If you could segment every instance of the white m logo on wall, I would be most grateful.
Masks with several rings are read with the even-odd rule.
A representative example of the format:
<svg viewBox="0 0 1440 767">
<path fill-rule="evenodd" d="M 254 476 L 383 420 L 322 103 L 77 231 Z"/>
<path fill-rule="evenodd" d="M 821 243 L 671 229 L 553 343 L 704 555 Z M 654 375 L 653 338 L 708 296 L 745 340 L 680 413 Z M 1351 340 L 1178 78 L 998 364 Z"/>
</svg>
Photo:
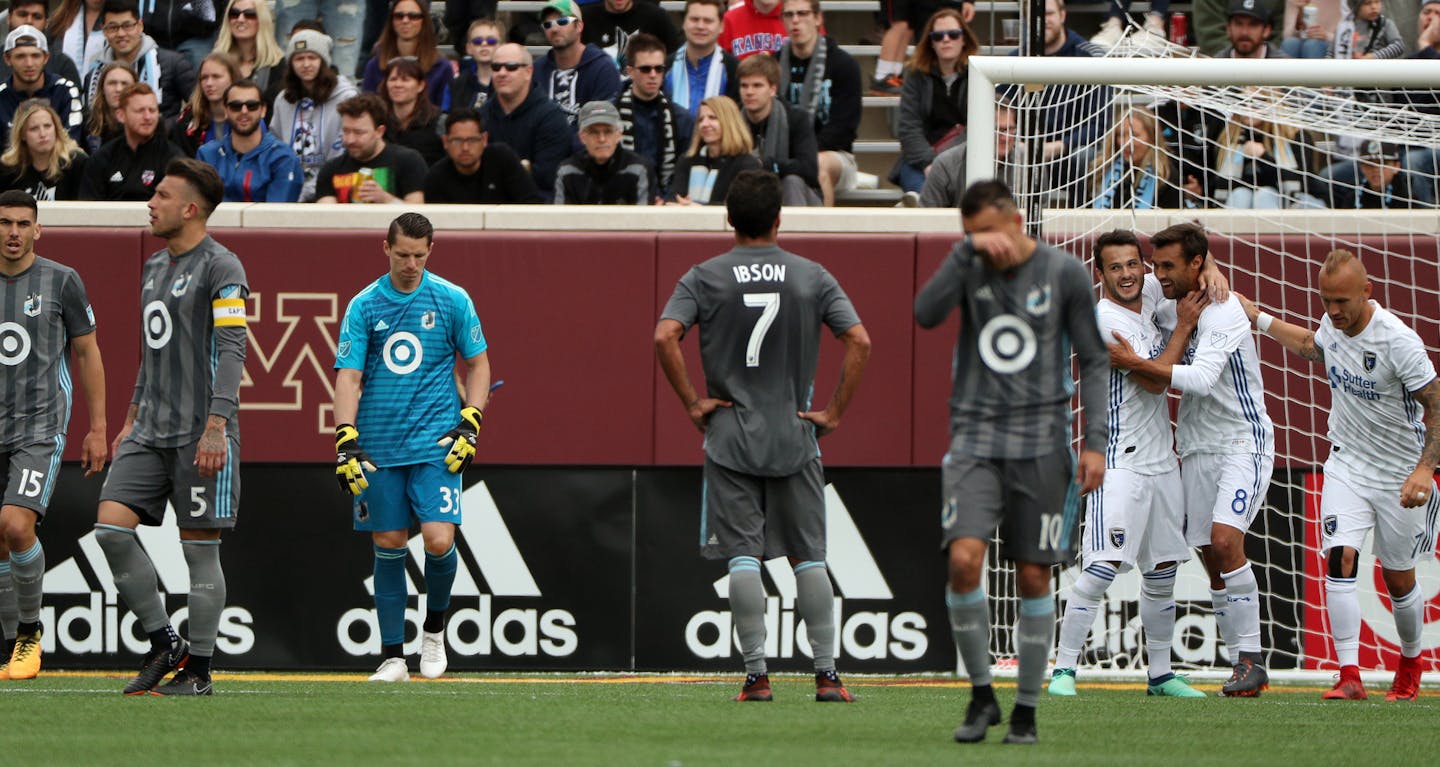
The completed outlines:
<svg viewBox="0 0 1440 767">
<path fill-rule="evenodd" d="M 122 650 L 141 655 L 150 649 L 150 642 L 138 625 L 135 615 L 122 609 L 108 563 L 92 529 L 79 539 L 80 557 L 94 577 L 93 584 L 76 557 L 68 558 L 46 571 L 44 585 L 46 598 L 40 614 L 44 630 L 42 649 L 48 653 L 60 649 L 73 655 L 110 654 Z M 139 526 L 137 533 L 156 570 L 163 598 L 174 597 L 184 599 L 189 593 L 188 568 L 181 548 L 173 508 L 168 506 L 162 526 Z M 227 605 L 222 612 L 216 643 L 218 649 L 229 655 L 243 655 L 254 647 L 253 616 L 247 608 Z M 183 605 L 171 613 L 172 624 L 183 636 L 189 609 Z"/>
<path fill-rule="evenodd" d="M 463 522 L 459 528 L 457 546 L 461 554 L 452 590 L 451 607 L 446 633 L 447 643 L 452 651 L 463 656 L 489 656 L 496 652 L 508 657 L 545 655 L 558 658 L 573 654 L 578 646 L 575 617 L 569 610 L 511 606 L 496 612 L 495 598 L 540 598 L 542 594 L 484 481 L 465 490 L 462 496 Z M 382 651 L 374 608 L 352 608 L 342 615 L 337 626 L 337 638 L 342 649 L 352 656 L 377 655 Z M 406 654 L 418 654 L 424 599 L 411 574 L 423 572 L 425 555 L 422 537 L 417 534 L 407 542 L 414 568 L 407 570 L 407 592 L 421 607 L 406 607 L 406 621 L 414 637 L 404 647 Z M 373 576 L 364 579 L 366 592 L 374 596 Z M 489 593 L 482 593 L 472 566 L 489 589 Z"/>
<path fill-rule="evenodd" d="M 834 601 L 834 615 L 837 632 L 837 658 L 918 660 L 928 651 L 925 617 L 917 612 L 856 611 L 846 614 L 844 600 L 890 601 L 895 598 L 845 504 L 831 484 L 825 487 L 828 568 L 838 593 Z M 812 656 L 804 626 L 795 613 L 796 583 L 787 558 L 765 561 L 765 569 L 778 595 L 766 596 L 766 657 L 791 658 L 798 652 L 808 658 Z M 685 628 L 685 641 L 690 651 L 698 658 L 724 658 L 738 653 L 738 638 L 734 634 L 729 610 L 695 612 Z M 727 574 L 714 582 L 715 596 L 727 600 L 729 578 Z"/>
</svg>

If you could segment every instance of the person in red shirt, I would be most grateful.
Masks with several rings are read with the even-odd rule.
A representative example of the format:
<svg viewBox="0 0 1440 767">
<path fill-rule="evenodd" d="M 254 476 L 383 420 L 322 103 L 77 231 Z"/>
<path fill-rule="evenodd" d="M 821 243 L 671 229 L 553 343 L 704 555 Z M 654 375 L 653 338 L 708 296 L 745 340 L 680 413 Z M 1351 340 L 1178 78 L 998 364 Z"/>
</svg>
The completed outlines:
<svg viewBox="0 0 1440 767">
<path fill-rule="evenodd" d="M 738 60 L 760 53 L 777 53 L 788 39 L 781 16 L 781 0 L 743 0 L 731 6 L 724 15 L 723 26 L 718 42 L 721 48 L 730 51 Z"/>
</svg>

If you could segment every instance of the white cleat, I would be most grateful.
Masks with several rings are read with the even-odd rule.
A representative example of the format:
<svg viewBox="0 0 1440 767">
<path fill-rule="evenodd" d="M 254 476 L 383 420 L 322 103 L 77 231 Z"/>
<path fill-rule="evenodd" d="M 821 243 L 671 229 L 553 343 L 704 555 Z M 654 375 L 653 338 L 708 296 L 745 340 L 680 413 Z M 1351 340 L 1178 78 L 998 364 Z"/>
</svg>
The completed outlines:
<svg viewBox="0 0 1440 767">
<path fill-rule="evenodd" d="M 444 640 L 443 632 L 423 632 L 421 649 L 420 672 L 425 678 L 434 679 L 444 674 L 448 664 Z"/>
<path fill-rule="evenodd" d="M 382 682 L 403 682 L 408 681 L 409 677 L 408 667 L 404 658 L 392 658 L 385 659 L 374 674 L 369 677 L 369 681 Z"/>
<path fill-rule="evenodd" d="M 1124 35 L 1125 30 L 1120 19 L 1111 17 L 1103 23 L 1098 33 L 1091 38 L 1091 42 L 1096 45 L 1107 49 L 1115 47 Z"/>
</svg>

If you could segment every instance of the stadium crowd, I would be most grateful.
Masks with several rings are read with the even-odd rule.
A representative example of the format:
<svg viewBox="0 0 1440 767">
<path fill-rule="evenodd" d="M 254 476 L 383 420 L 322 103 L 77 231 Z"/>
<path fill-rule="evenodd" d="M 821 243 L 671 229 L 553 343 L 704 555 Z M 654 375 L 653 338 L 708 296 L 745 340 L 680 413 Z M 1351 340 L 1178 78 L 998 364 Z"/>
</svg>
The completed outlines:
<svg viewBox="0 0 1440 767">
<path fill-rule="evenodd" d="M 448 2 L 443 23 L 455 48 L 443 47 L 427 0 L 341 4 L 231 0 L 224 4 L 85 0 L 13 0 L 6 17 L 0 89 L 0 186 L 55 200 L 148 200 L 174 156 L 196 157 L 218 168 L 228 201 L 636 204 L 721 204 L 730 178 L 748 167 L 769 168 L 782 178 L 786 205 L 830 205 L 863 183 L 855 155 L 864 94 L 898 97 L 893 130 L 900 152 L 888 178 L 904 192 L 901 205 L 953 206 L 962 190 L 969 57 L 980 52 L 973 2 L 918 0 L 894 5 L 872 79 L 827 29 L 819 0 L 687 0 L 678 26 L 654 0 L 550 0 L 533 19 L 514 12 L 513 27 L 494 18 L 495 3 Z M 1001 166 L 1043 165 L 1064 206 L 1106 208 L 1235 207 L 1401 208 L 1434 204 L 1436 148 L 1336 137 L 1181 103 L 1117 104 L 1106 87 L 1051 86 L 1022 107 L 1040 111 L 1040 140 L 1032 151 L 1008 132 L 1021 105 L 999 99 Z M 1192 7 L 1200 52 L 1230 58 L 1440 58 L 1440 0 L 1314 0 L 1203 0 Z M 1043 56 L 1098 57 L 1122 42 L 1160 44 L 1170 32 L 1168 0 L 1153 2 L 1134 34 L 1124 37 L 1130 6 L 1114 0 L 1100 32 L 1088 40 L 1068 26 L 1064 0 L 1047 0 Z M 1356 89 L 1354 100 L 1404 99 L 1413 110 L 1440 116 L 1435 91 L 1378 93 Z M 541 56 L 525 46 L 542 36 L 549 47 Z"/>
</svg>

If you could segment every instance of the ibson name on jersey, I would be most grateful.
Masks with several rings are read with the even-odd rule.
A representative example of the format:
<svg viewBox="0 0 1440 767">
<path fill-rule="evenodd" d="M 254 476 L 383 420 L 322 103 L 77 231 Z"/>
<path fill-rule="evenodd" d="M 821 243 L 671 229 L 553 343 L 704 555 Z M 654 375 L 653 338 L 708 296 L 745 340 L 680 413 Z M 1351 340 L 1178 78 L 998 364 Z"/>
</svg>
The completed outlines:
<svg viewBox="0 0 1440 767">
<path fill-rule="evenodd" d="M 743 284 L 753 282 L 785 282 L 786 265 L 765 263 L 763 264 L 752 264 L 748 266 L 741 265 L 732 267 L 737 283 Z"/>
</svg>

